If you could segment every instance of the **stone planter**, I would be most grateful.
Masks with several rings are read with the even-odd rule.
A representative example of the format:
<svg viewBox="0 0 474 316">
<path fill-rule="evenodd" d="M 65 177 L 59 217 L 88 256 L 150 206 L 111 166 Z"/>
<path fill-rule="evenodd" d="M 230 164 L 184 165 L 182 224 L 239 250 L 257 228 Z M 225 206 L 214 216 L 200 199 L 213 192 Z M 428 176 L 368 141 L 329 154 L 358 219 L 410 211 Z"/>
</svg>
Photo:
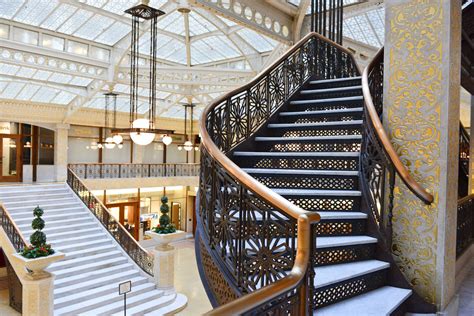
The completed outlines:
<svg viewBox="0 0 474 316">
<path fill-rule="evenodd" d="M 19 261 L 23 263 L 24 267 L 30 271 L 27 275 L 30 279 L 35 280 L 41 279 L 50 276 L 50 275 L 45 269 L 54 262 L 61 260 L 65 257 L 65 254 L 57 251 L 53 254 L 45 257 L 43 257 L 32 259 L 28 259 L 17 253 L 13 254 Z"/>
<path fill-rule="evenodd" d="M 178 230 L 176 232 L 168 234 L 159 234 L 152 231 L 146 231 L 145 234 L 153 239 L 153 240 L 156 244 L 156 250 L 160 250 L 164 251 L 173 249 L 173 247 L 169 246 L 169 243 L 175 242 L 176 241 L 185 239 L 186 234 L 184 231 Z"/>
<path fill-rule="evenodd" d="M 152 238 L 156 245 L 154 252 L 154 276 L 156 288 L 162 290 L 167 294 L 171 294 L 175 293 L 174 284 L 174 247 L 169 243 L 184 239 L 186 235 L 184 231 L 176 231 L 175 233 L 167 234 L 160 234 L 147 230 L 146 235 Z"/>
</svg>

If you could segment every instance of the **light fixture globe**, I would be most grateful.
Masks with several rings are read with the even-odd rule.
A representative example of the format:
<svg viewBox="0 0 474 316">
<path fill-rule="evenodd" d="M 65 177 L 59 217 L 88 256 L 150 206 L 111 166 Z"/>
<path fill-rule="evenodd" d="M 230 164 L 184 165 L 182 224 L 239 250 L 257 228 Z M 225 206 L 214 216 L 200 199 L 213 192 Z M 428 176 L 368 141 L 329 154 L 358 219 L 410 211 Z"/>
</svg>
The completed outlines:
<svg viewBox="0 0 474 316">
<path fill-rule="evenodd" d="M 162 142 L 167 146 L 171 144 L 172 142 L 172 137 L 168 135 L 164 135 L 162 138 Z"/>
<path fill-rule="evenodd" d="M 185 142 L 183 146 L 183 148 L 187 151 L 191 151 L 193 148 L 194 147 L 191 141 L 190 142 L 189 140 Z"/>
<path fill-rule="evenodd" d="M 118 149 L 122 149 L 123 148 L 123 144 L 119 144 L 118 147 Z"/>
<path fill-rule="evenodd" d="M 183 146 L 179 145 L 178 148 L 178 149 L 180 152 L 183 148 Z"/>
<path fill-rule="evenodd" d="M 114 143 L 118 145 L 122 143 L 123 139 L 123 137 L 119 134 L 117 134 L 112 137 Z"/>
<path fill-rule="evenodd" d="M 115 147 L 115 143 L 113 141 L 112 137 L 107 137 L 105 141 L 105 148 L 108 149 L 113 149 Z"/>
<path fill-rule="evenodd" d="M 155 137 L 155 133 L 137 132 L 130 132 L 130 136 L 133 142 L 139 145 L 145 146 L 148 145 L 153 142 L 153 141 Z M 149 123 L 150 123 L 148 119 L 136 119 L 132 124 L 132 128 L 148 129 L 149 127 Z"/>
</svg>

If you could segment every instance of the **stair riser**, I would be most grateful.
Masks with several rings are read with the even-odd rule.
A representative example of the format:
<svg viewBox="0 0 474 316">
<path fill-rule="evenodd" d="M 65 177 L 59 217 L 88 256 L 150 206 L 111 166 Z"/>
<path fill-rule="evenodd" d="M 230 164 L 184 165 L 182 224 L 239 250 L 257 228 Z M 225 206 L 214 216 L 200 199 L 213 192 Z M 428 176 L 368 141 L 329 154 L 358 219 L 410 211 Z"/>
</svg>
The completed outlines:
<svg viewBox="0 0 474 316">
<path fill-rule="evenodd" d="M 76 315 L 80 313 L 87 313 L 87 311 L 105 305 L 113 303 L 119 301 L 123 301 L 123 296 L 119 295 L 115 295 L 117 296 L 113 298 L 109 298 L 105 301 L 95 303 L 75 310 L 69 313 Z M 134 290 L 127 295 L 127 300 L 141 294 L 154 290 L 154 286 L 150 284 L 150 287 L 142 288 L 138 290 Z M 73 304 L 70 303 L 66 304 L 55 304 L 54 307 L 56 309 L 68 306 Z M 100 293 L 100 296 L 104 296 L 108 294 L 112 294 L 118 290 L 116 289 L 111 290 L 104 293 Z M 134 283 L 132 287 L 133 288 L 139 285 L 139 284 Z M 78 303 L 87 299 L 82 298 Z M 127 304 L 127 309 L 131 306 Z M 95 297 L 100 297 L 96 294 Z M 95 298 L 93 296 L 89 299 Z"/>
<path fill-rule="evenodd" d="M 67 225 L 72 225 L 84 223 L 91 221 L 91 218 L 88 216 L 76 216 L 76 218 L 73 218 L 60 223 L 57 222 L 57 220 L 48 220 L 45 218 L 42 219 L 45 221 L 45 229 L 48 228 L 56 228 L 63 227 Z M 19 227 L 21 231 L 26 231 L 31 229 L 31 220 L 34 218 L 31 218 L 30 222 L 26 219 L 21 220 L 21 224 L 20 222 L 16 222 Z"/>
<path fill-rule="evenodd" d="M 0 186 L 0 195 L 3 194 L 15 194 L 19 193 L 24 195 L 28 195 L 30 193 L 35 193 L 48 191 L 61 190 L 67 190 L 67 187 L 64 185 L 45 185 L 47 186 L 36 185 L 32 186 L 28 185 L 29 186 Z"/>
<path fill-rule="evenodd" d="M 298 95 L 298 100 L 317 100 L 328 99 L 328 100 L 332 99 L 350 97 L 358 97 L 362 96 L 362 90 L 363 89 L 359 88 L 352 89 L 343 91 L 320 91 L 323 89 L 306 89 L 300 92 L 299 97 Z M 358 102 L 361 100 L 347 100 L 345 101 L 330 101 L 333 102 L 338 102 L 351 104 L 349 103 L 353 102 Z M 309 91 L 319 91 L 316 93 Z"/>
<path fill-rule="evenodd" d="M 251 173 L 252 176 L 260 182 L 270 188 L 280 188 L 303 189 L 317 189 L 340 190 L 358 190 L 359 185 L 358 176 L 323 176 L 301 175 L 293 174 L 295 175 L 257 174 Z"/>
<path fill-rule="evenodd" d="M 319 308 L 359 295 L 363 294 L 376 289 L 382 286 L 386 283 L 387 269 L 375 272 L 334 284 L 316 289 L 313 298 L 314 307 Z"/>
<path fill-rule="evenodd" d="M 358 220 L 321 220 L 315 227 L 315 235 L 318 237 L 326 237 L 345 236 L 349 236 L 362 235 L 366 233 L 366 219 L 360 219 Z"/>
<path fill-rule="evenodd" d="M 130 309 L 137 306 L 148 302 L 161 297 L 161 296 L 162 295 L 158 294 L 157 295 L 151 296 L 143 300 L 140 300 L 136 302 L 132 302 L 132 303 L 127 302 L 127 309 Z M 118 306 L 110 309 L 107 313 L 107 315 L 120 312 L 123 311 L 123 306 Z M 160 306 L 156 307 L 154 307 L 144 311 L 139 314 L 140 315 L 144 315 L 144 314 L 155 310 L 159 308 Z"/>
<path fill-rule="evenodd" d="M 330 157 L 314 158 L 309 157 L 299 158 L 281 158 L 267 157 L 263 158 L 257 157 L 234 157 L 233 161 L 242 168 L 254 168 L 277 169 L 298 169 L 321 170 L 334 170 L 357 171 L 359 162 L 358 158 L 334 158 Z"/>
<path fill-rule="evenodd" d="M 77 254 L 66 254 L 66 258 L 62 260 L 68 260 L 80 258 L 87 256 L 91 256 L 99 254 L 104 252 L 106 250 L 99 250 L 87 251 L 87 249 Z M 110 249 L 110 247 L 107 248 Z"/>
<path fill-rule="evenodd" d="M 67 232 L 71 230 L 71 228 L 62 226 L 56 227 L 50 227 L 46 226 L 43 230 L 43 231 L 46 235 L 50 234 L 54 234 L 58 233 Z M 81 228 L 85 228 L 83 229 L 97 227 L 97 224 L 89 220 L 82 225 L 81 224 Z M 25 236 L 33 233 L 33 231 L 24 231 L 23 233 Z M 71 237 L 72 236 L 76 236 L 77 235 L 72 235 L 75 232 L 71 232 Z"/>
<path fill-rule="evenodd" d="M 53 201 L 51 202 L 40 204 L 39 205 L 44 211 L 46 213 L 50 210 L 62 209 L 66 209 L 76 207 L 78 205 L 75 200 L 72 199 L 66 202 L 60 201 L 62 202 L 57 202 Z M 6 205 L 7 209 L 12 215 L 16 213 L 17 212 L 22 213 L 26 212 L 31 211 L 31 215 L 33 210 L 39 204 L 30 204 L 26 205 L 20 205 L 10 206 Z"/>
<path fill-rule="evenodd" d="M 58 288 L 58 289 L 72 285 L 76 285 L 80 282 L 94 280 L 94 288 L 95 287 L 105 285 L 111 283 L 108 281 L 99 281 L 95 282 L 99 278 L 109 275 L 113 275 L 119 273 L 129 270 L 132 272 L 139 272 L 135 270 L 133 270 L 133 266 L 129 265 L 126 267 L 114 266 L 108 271 L 101 271 L 98 273 L 91 272 L 87 274 L 81 275 L 74 275 L 81 278 L 59 279 L 55 280 L 54 285 L 55 289 Z M 82 285 L 78 285 L 79 287 Z M 92 275 L 89 274 L 92 273 Z"/>
<path fill-rule="evenodd" d="M 94 227 L 88 227 L 87 229 L 83 229 L 71 231 L 61 232 L 62 233 L 53 234 L 51 233 L 47 235 L 48 241 L 52 241 L 59 240 L 67 238 L 71 238 L 82 237 L 86 234 L 91 234 L 97 232 L 97 226 L 92 226 Z M 24 232 L 23 234 L 25 236 L 26 236 Z M 31 232 L 27 234 L 31 234 Z"/>
<path fill-rule="evenodd" d="M 362 112 L 340 113 L 335 112 L 335 113 L 320 115 L 314 114 L 302 115 L 298 115 L 280 116 L 278 120 L 279 123 L 319 123 L 323 122 L 346 121 L 362 120 Z"/>
<path fill-rule="evenodd" d="M 87 291 L 88 289 L 95 288 L 113 283 L 119 283 L 134 277 L 138 277 L 139 275 L 138 271 L 134 271 L 134 272 L 129 274 L 129 275 L 110 279 L 103 281 L 97 282 L 92 285 L 82 286 L 79 284 L 73 289 L 60 293 L 57 292 L 56 289 L 60 289 L 65 285 L 57 286 L 55 284 L 55 289 L 54 298 L 61 298 L 67 296 L 73 295 L 78 292 Z"/>
<path fill-rule="evenodd" d="M 295 141 L 289 141 L 276 143 L 264 142 L 259 142 L 257 145 L 258 148 L 263 151 L 282 152 L 343 152 L 341 151 L 350 152 L 360 152 L 360 141 L 344 141 L 336 142 L 333 140 L 325 142 Z"/>
<path fill-rule="evenodd" d="M 364 245 L 357 245 L 340 247 L 328 248 L 324 248 L 318 249 L 313 259 L 314 265 L 319 266 L 354 262 L 371 259 L 375 254 L 375 244 L 366 244 Z M 316 241 L 317 244 L 317 238 Z"/>
<path fill-rule="evenodd" d="M 307 89 L 327 89 L 344 87 L 355 86 L 360 86 L 362 83 L 361 78 L 357 78 L 353 79 L 337 81 L 332 81 L 321 83 L 322 82 L 316 83 L 314 83 L 314 81 L 310 82 L 306 88 Z"/>
<path fill-rule="evenodd" d="M 53 248 L 57 249 L 62 252 L 67 254 L 68 253 L 77 251 L 82 250 L 93 247 L 97 247 L 101 246 L 110 245 L 110 248 L 113 248 L 112 241 L 108 239 L 103 239 L 105 240 L 101 240 L 88 244 L 90 245 L 85 244 L 88 242 L 81 242 L 81 243 L 77 245 L 71 244 L 58 244 L 54 242 L 51 242 Z"/>
<path fill-rule="evenodd" d="M 88 215 L 87 213 L 82 210 L 78 210 L 77 213 L 72 212 L 64 214 L 56 215 L 46 215 L 46 214 L 42 216 L 43 220 L 45 220 L 46 223 L 54 221 L 64 220 L 75 219 L 79 217 L 77 216 L 83 217 L 87 217 Z M 31 222 L 34 218 L 33 214 L 21 214 L 23 215 L 18 215 L 12 216 L 14 221 L 17 225 L 21 225 L 27 223 L 31 223 Z"/>
<path fill-rule="evenodd" d="M 55 303 L 54 305 L 54 309 L 58 309 L 85 301 L 91 299 L 102 296 L 118 292 L 116 288 L 112 288 L 100 292 L 96 292 L 90 295 L 81 296 L 77 298 L 76 299 L 77 295 L 73 295 L 70 300 L 60 303 Z M 146 283 L 146 279 L 141 279 L 141 280 L 133 282 L 132 285 L 132 289 L 142 284 Z M 143 293 L 143 290 L 139 292 Z M 119 295 L 120 299 L 123 299 Z M 134 291 L 130 292 L 133 293 Z M 100 304 L 103 305 L 104 303 Z"/>
<path fill-rule="evenodd" d="M 307 211 L 358 211 L 360 202 L 360 197 L 303 197 L 285 196 L 288 200 Z"/>
<path fill-rule="evenodd" d="M 112 267 L 116 265 L 128 263 L 124 256 L 123 260 L 112 263 L 110 263 L 98 265 L 94 267 L 89 267 L 81 269 L 78 269 L 74 271 L 65 273 L 61 273 L 61 270 L 57 271 L 56 272 L 56 280 L 60 280 L 64 278 L 70 277 L 78 274 L 95 271 L 102 269 L 108 268 Z"/>
<path fill-rule="evenodd" d="M 61 265 L 58 265 L 53 263 L 47 270 L 53 272 L 57 271 L 71 268 L 75 266 L 81 265 L 85 265 L 93 263 L 98 261 L 99 260 L 107 260 L 112 259 L 121 255 L 114 252 L 110 252 L 112 253 L 109 255 L 103 256 L 99 258 L 92 258 L 88 260 L 84 260 L 79 262 L 71 262 L 68 264 L 65 263 L 68 261 L 60 261 Z"/>
<path fill-rule="evenodd" d="M 67 192 L 63 193 L 57 194 L 44 194 L 21 196 L 1 196 L 0 194 L 0 201 L 1 201 L 6 204 L 8 203 L 15 202 L 30 202 L 41 204 L 41 202 L 45 200 L 58 199 L 68 198 L 73 196 L 71 193 Z"/>
<path fill-rule="evenodd" d="M 305 137 L 330 136 L 336 136 L 357 135 L 361 135 L 362 130 L 362 126 L 350 126 L 344 127 L 342 123 L 340 126 L 321 128 L 304 127 L 290 128 L 270 128 L 268 131 L 268 136 L 279 137 Z"/>
</svg>

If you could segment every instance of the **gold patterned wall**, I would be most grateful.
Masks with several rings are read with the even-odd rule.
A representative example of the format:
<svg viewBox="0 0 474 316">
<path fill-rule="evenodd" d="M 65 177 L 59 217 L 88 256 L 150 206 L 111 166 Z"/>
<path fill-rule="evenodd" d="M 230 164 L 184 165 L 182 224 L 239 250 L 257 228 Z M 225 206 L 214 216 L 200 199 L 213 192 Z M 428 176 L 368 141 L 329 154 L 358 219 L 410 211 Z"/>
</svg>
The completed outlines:
<svg viewBox="0 0 474 316">
<path fill-rule="evenodd" d="M 443 146 L 447 138 L 447 131 L 442 122 L 447 119 L 446 113 L 449 88 L 450 67 L 442 67 L 449 58 L 450 51 L 449 28 L 449 15 L 446 11 L 446 5 L 451 1 L 435 0 L 395 0 L 386 2 L 386 37 L 384 122 L 397 152 L 416 180 L 434 196 L 434 203 L 429 206 L 425 205 L 411 193 L 401 181 L 397 181 L 395 192 L 393 226 L 394 233 L 393 252 L 400 267 L 417 292 L 430 302 L 440 304 L 440 281 L 440 269 L 454 269 L 451 258 L 448 265 L 440 264 L 440 244 L 444 241 L 438 241 L 440 228 L 445 230 L 445 226 L 438 223 L 445 212 L 439 210 L 446 205 L 446 187 L 440 184 L 447 180 L 443 176 L 447 169 L 443 164 L 443 158 L 446 165 L 446 150 Z"/>
</svg>

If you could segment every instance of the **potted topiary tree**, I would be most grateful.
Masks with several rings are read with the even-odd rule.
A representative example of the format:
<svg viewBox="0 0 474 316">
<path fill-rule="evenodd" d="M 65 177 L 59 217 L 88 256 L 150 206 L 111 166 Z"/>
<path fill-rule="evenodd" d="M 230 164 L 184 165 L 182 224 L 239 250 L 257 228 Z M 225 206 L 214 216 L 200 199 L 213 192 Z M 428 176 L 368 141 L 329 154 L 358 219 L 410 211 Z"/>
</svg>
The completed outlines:
<svg viewBox="0 0 474 316">
<path fill-rule="evenodd" d="M 65 256 L 63 253 L 57 252 L 52 249 L 50 244 L 47 244 L 46 234 L 42 231 L 46 225 L 42 217 L 44 212 L 38 205 L 33 211 L 34 218 L 31 225 L 35 232 L 30 237 L 30 245 L 25 248 L 18 254 L 13 254 L 19 259 L 24 262 L 25 267 L 31 272 L 29 274 L 31 278 L 36 279 L 50 275 L 44 270 L 53 262 L 61 259 Z"/>
<path fill-rule="evenodd" d="M 159 219 L 159 225 L 146 232 L 145 234 L 153 239 L 157 243 L 158 247 L 165 248 L 170 242 L 185 238 L 185 232 L 183 231 L 177 230 L 174 224 L 170 223 L 168 199 L 165 195 L 161 199 L 162 204 L 160 208 L 161 214 L 162 214 Z"/>
</svg>

